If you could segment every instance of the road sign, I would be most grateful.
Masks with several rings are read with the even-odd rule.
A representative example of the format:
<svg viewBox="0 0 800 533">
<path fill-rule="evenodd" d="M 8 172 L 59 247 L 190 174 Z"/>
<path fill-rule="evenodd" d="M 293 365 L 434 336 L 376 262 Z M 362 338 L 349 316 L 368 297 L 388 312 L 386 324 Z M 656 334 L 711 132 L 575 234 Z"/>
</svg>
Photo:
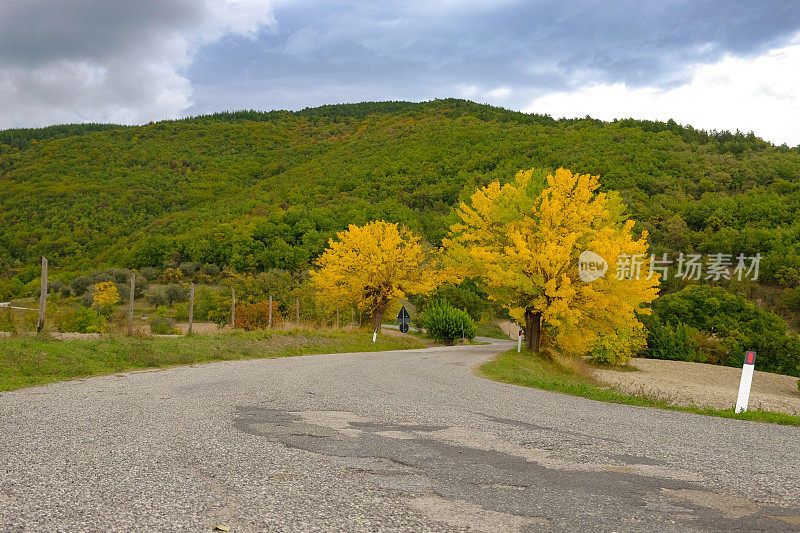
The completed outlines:
<svg viewBox="0 0 800 533">
<path fill-rule="evenodd" d="M 409 330 L 409 324 L 404 322 L 400 324 L 399 328 L 402 333 L 407 333 Z"/>
<path fill-rule="evenodd" d="M 399 323 L 402 324 L 408 324 L 410 321 L 410 316 L 404 306 L 403 306 L 398 314 L 397 318 Z"/>
</svg>

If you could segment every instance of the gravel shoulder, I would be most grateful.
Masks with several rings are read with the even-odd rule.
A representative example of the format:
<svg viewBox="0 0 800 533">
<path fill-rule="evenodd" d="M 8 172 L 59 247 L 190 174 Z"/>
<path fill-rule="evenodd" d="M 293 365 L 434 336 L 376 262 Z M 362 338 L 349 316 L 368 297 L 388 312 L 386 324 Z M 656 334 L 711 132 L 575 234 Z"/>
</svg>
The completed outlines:
<svg viewBox="0 0 800 533">
<path fill-rule="evenodd" d="M 638 371 L 603 369 L 594 370 L 595 377 L 604 383 L 628 393 L 648 395 L 680 405 L 694 405 L 700 407 L 730 408 L 735 405 L 741 374 L 741 368 L 737 368 L 689 362 L 636 358 L 629 365 Z M 756 371 L 753 380 L 749 404 L 749 409 L 762 409 L 800 415 L 800 394 L 795 377 Z"/>
</svg>

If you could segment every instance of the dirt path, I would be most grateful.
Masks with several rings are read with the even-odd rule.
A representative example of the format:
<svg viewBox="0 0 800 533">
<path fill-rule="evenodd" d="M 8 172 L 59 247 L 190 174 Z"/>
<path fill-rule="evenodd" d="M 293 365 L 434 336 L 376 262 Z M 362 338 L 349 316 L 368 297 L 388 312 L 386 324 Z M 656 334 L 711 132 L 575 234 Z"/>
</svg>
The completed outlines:
<svg viewBox="0 0 800 533">
<path fill-rule="evenodd" d="M 631 365 L 640 371 L 595 370 L 596 377 L 605 383 L 612 385 L 628 393 L 644 393 L 664 400 L 683 405 L 711 406 L 718 408 L 731 408 L 735 404 L 742 369 L 737 368 L 688 362 L 637 358 L 632 361 Z M 800 393 L 797 386 L 797 378 L 764 372 L 756 371 L 753 380 L 749 405 L 750 410 L 759 408 L 800 415 Z"/>
</svg>

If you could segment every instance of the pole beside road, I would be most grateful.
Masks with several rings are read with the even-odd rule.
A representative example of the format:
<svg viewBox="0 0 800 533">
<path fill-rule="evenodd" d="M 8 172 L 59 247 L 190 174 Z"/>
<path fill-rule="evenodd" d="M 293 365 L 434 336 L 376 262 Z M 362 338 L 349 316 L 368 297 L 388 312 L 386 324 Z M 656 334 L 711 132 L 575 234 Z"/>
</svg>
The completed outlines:
<svg viewBox="0 0 800 533">
<path fill-rule="evenodd" d="M 235 289 L 232 288 L 232 293 L 231 314 L 231 328 L 235 330 L 235 318 L 236 300 L 236 296 Z"/>
<path fill-rule="evenodd" d="M 37 332 L 41 333 L 44 328 L 46 307 L 48 288 L 48 262 L 47 260 L 43 255 L 42 260 L 41 283 L 38 321 Z"/>
<path fill-rule="evenodd" d="M 736 404 L 735 413 L 740 413 L 747 410 L 753 375 L 754 375 L 754 368 L 756 353 L 755 351 L 746 351 Z"/>
<path fill-rule="evenodd" d="M 131 272 L 130 288 L 129 305 L 128 328 L 128 334 L 133 336 L 134 326 L 134 310 L 135 288 L 135 273 Z"/>
<path fill-rule="evenodd" d="M 521 328 L 518 333 L 518 353 L 522 352 L 521 351 L 522 337 L 522 334 L 523 332 Z"/>
<path fill-rule="evenodd" d="M 187 335 L 192 333 L 193 321 L 194 304 L 195 292 L 195 284 L 192 282 L 190 286 L 190 295 L 188 325 Z"/>
</svg>

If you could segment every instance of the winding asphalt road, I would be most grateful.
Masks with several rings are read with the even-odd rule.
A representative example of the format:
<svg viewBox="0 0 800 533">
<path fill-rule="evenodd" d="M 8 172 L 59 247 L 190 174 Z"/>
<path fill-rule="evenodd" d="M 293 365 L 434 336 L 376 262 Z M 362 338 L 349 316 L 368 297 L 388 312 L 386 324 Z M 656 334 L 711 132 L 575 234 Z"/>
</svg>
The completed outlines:
<svg viewBox="0 0 800 533">
<path fill-rule="evenodd" d="M 0 399 L 0 531 L 208 531 L 220 524 L 234 531 L 363 531 L 393 530 L 458 531 L 589 531 L 800 530 L 800 429 L 603 403 L 489 381 L 473 375 L 474 366 L 514 344 L 501 341 L 491 345 L 217 363 L 80 380 L 1 394 Z"/>
</svg>

